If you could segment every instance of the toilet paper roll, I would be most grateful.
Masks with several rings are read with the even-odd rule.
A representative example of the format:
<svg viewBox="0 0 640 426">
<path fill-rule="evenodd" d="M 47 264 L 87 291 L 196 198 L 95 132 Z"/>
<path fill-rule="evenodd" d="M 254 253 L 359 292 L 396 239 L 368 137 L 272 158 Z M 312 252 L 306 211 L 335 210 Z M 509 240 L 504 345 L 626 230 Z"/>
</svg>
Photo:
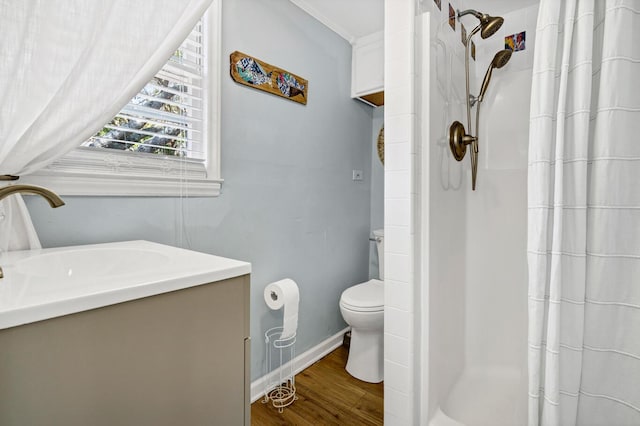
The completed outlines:
<svg viewBox="0 0 640 426">
<path fill-rule="evenodd" d="M 299 290 L 297 284 L 292 279 L 284 279 L 267 285 L 264 290 L 264 298 L 268 307 L 273 310 L 278 310 L 284 307 L 283 324 L 283 330 L 280 339 L 286 339 L 291 337 L 296 334 L 298 319 L 299 295 Z"/>
</svg>

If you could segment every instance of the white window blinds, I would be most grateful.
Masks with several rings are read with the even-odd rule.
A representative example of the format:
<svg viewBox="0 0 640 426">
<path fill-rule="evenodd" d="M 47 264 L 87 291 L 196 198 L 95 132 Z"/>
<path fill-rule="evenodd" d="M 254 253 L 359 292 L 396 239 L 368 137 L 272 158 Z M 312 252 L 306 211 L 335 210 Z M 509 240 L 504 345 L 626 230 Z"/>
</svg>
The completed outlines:
<svg viewBox="0 0 640 426">
<path fill-rule="evenodd" d="M 202 162 L 206 157 L 203 129 L 205 82 L 203 34 L 204 20 L 200 20 L 187 38 L 165 65 L 121 111 L 95 135 L 83 144 L 84 146 L 166 156 L 175 156 Z"/>
</svg>

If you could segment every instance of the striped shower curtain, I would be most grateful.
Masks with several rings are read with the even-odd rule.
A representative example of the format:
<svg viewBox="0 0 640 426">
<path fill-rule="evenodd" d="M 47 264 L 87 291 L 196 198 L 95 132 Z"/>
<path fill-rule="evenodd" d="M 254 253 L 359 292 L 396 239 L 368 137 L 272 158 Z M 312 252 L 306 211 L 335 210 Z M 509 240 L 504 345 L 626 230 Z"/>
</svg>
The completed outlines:
<svg viewBox="0 0 640 426">
<path fill-rule="evenodd" d="M 529 425 L 640 425 L 640 0 L 541 0 L 537 27 L 531 104 L 528 185 L 529 333 Z"/>
</svg>

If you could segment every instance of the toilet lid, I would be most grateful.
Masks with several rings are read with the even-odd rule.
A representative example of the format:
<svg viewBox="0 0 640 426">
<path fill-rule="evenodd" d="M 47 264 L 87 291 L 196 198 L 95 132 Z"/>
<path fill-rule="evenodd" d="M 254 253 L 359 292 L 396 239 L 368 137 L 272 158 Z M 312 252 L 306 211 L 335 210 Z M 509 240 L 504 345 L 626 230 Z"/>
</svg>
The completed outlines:
<svg viewBox="0 0 640 426">
<path fill-rule="evenodd" d="M 359 311 L 377 311 L 384 310 L 384 291 L 383 282 L 377 279 L 373 279 L 367 282 L 353 286 L 345 290 L 342 294 L 340 303 L 348 309 Z"/>
</svg>

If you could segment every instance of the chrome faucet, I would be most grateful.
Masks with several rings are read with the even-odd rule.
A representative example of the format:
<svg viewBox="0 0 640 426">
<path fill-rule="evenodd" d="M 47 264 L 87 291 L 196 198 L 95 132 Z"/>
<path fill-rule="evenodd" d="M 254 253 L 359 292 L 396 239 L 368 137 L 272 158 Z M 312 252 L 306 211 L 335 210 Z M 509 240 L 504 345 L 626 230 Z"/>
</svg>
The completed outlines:
<svg viewBox="0 0 640 426">
<path fill-rule="evenodd" d="M 55 193 L 45 188 L 31 185 L 13 185 L 0 188 L 0 200 L 1 200 L 10 195 L 17 193 L 23 193 L 39 195 L 46 199 L 52 208 L 56 208 L 65 205 L 64 201 Z M 0 265 L 0 280 L 4 277 L 2 268 Z"/>
</svg>

